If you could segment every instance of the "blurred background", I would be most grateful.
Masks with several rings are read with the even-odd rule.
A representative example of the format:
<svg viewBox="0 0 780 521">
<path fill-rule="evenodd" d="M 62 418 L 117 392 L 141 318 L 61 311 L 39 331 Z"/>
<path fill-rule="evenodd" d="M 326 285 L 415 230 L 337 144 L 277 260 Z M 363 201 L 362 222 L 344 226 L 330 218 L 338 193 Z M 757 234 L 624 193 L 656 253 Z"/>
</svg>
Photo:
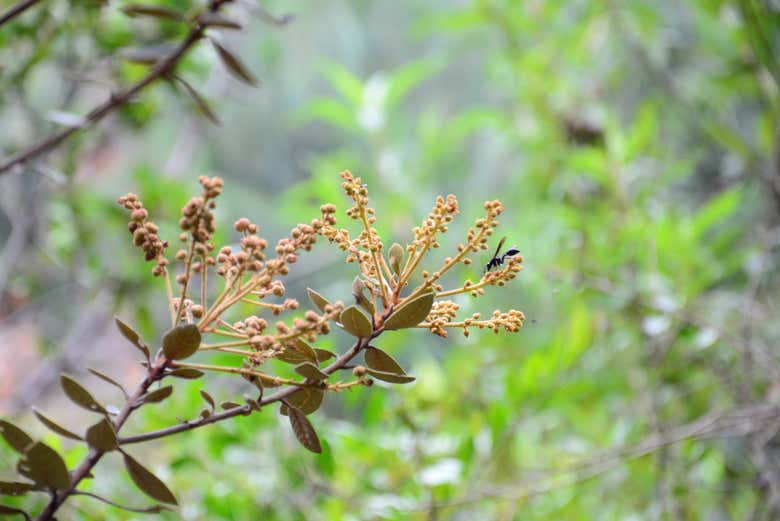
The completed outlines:
<svg viewBox="0 0 780 521">
<path fill-rule="evenodd" d="M 498 232 L 523 253 L 525 269 L 508 287 L 460 302 L 464 313 L 520 308 L 528 319 L 520 334 L 453 334 L 446 341 L 419 330 L 382 336 L 381 342 L 418 380 L 411 385 L 363 389 L 331 396 L 312 419 L 324 443 L 322 456 L 303 451 L 275 410 L 132 448 L 178 495 L 182 508 L 162 519 L 259 520 L 767 520 L 780 518 L 780 394 L 778 282 L 780 231 L 780 4 L 775 0 L 666 0 L 280 1 L 231 3 L 225 11 L 243 30 L 208 29 L 261 81 L 256 89 L 234 79 L 209 44 L 198 44 L 176 70 L 203 98 L 160 81 L 94 127 L 78 133 L 50 152 L 0 175 L 0 412 L 59 449 L 74 466 L 85 450 L 46 431 L 29 412 L 32 405 L 73 427 L 86 421 L 66 408 L 57 381 L 61 370 L 79 376 L 92 366 L 132 385 L 143 376 L 135 353 L 115 331 L 114 313 L 154 340 L 167 328 L 163 286 L 132 246 L 116 196 L 137 191 L 166 236 L 174 238 L 179 209 L 197 189 L 197 175 L 221 175 L 226 181 L 217 216 L 225 226 L 247 215 L 273 243 L 298 222 L 309 222 L 326 201 L 348 208 L 337 173 L 347 168 L 367 182 L 385 241 L 406 243 L 439 194 L 457 194 L 462 211 L 430 265 L 451 254 L 488 199 L 500 198 L 506 207 Z M 0 27 L 0 149 L 6 158 L 80 119 L 119 87 L 134 82 L 149 70 L 137 56 L 162 52 L 183 39 L 187 28 L 171 21 L 122 13 L 122 1 L 49 0 Z M 335 249 L 322 245 L 301 260 L 287 283 L 290 295 L 304 299 L 307 285 L 334 299 L 348 300 L 354 271 Z M 170 426 L 173 417 L 194 417 L 203 405 L 197 390 L 205 385 L 218 400 L 237 399 L 250 389 L 229 378 L 184 383 L 164 406 L 150 406 L 128 427 L 136 432 Z M 105 458 L 90 489 L 128 505 L 149 504 L 121 471 L 120 459 Z M 141 519 L 86 498 L 73 498 L 61 519 Z M 0 471 L 11 472 L 17 455 L 0 443 Z M 160 4 L 185 13 L 201 4 L 187 0 L 164 0 Z M 84 376 L 95 393 L 118 400 L 110 386 Z M 452 274 L 451 284 L 481 275 L 477 266 Z M 348 338 L 335 334 L 320 346 L 343 351 Z M 207 102 L 222 125 L 211 124 L 203 104 Z"/>
</svg>

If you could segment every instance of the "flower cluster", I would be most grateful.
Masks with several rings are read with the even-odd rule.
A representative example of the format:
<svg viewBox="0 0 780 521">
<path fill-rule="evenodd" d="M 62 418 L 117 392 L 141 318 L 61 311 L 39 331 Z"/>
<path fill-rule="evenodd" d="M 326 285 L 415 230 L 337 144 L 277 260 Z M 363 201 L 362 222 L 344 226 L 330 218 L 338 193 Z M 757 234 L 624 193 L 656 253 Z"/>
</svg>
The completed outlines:
<svg viewBox="0 0 780 521">
<path fill-rule="evenodd" d="M 128 228 L 129 232 L 133 235 L 133 244 L 141 248 L 145 255 L 145 261 L 157 260 L 157 264 L 153 269 L 154 276 L 160 276 L 164 274 L 169 261 L 164 256 L 165 250 L 169 243 L 160 239 L 158 235 L 159 228 L 155 223 L 148 219 L 148 212 L 144 207 L 142 202 L 135 193 L 129 193 L 124 196 L 120 197 L 117 202 L 123 207 L 131 212 Z"/>
</svg>

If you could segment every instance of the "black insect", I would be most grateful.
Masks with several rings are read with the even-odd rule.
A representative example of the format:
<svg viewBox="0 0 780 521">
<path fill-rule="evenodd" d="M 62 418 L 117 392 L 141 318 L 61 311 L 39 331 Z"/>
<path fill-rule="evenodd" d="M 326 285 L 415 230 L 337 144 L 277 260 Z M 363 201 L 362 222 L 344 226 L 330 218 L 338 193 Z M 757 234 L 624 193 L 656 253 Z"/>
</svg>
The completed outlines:
<svg viewBox="0 0 780 521">
<path fill-rule="evenodd" d="M 506 236 L 500 241 L 492 258 L 487 264 L 485 268 L 485 272 L 486 272 L 493 268 L 497 267 L 501 265 L 505 262 L 506 257 L 510 257 L 516 255 L 520 252 L 516 245 L 510 248 L 499 257 L 499 253 L 503 245 L 506 240 Z"/>
</svg>

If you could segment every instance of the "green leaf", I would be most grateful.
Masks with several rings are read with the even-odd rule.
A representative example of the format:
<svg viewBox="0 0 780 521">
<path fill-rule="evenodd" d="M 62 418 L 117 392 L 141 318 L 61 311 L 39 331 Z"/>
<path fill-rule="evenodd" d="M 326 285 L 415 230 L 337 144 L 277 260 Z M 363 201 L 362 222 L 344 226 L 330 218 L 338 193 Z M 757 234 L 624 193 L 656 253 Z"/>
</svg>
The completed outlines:
<svg viewBox="0 0 780 521">
<path fill-rule="evenodd" d="M 332 306 L 331 302 L 320 294 L 311 288 L 307 288 L 307 293 L 310 300 L 321 312 L 325 312 L 326 306 Z"/>
<path fill-rule="evenodd" d="M 152 498 L 165 503 L 174 504 L 178 504 L 176 498 L 166 485 L 158 478 L 128 454 L 123 452 L 125 466 L 129 474 L 133 481 L 140 490 Z"/>
<path fill-rule="evenodd" d="M 115 322 L 119 330 L 125 338 L 129 341 L 143 353 L 148 360 L 150 353 L 148 347 L 141 340 L 137 332 L 131 327 L 117 317 L 115 317 Z"/>
<path fill-rule="evenodd" d="M 94 412 L 98 412 L 103 414 L 107 414 L 107 412 L 103 406 L 98 403 L 88 391 L 71 377 L 63 373 L 60 377 L 62 388 L 69 399 L 78 405 L 86 409 Z"/>
<path fill-rule="evenodd" d="M 354 305 L 352 305 L 343 310 L 340 316 L 340 322 L 344 329 L 351 334 L 359 338 L 366 338 L 370 337 L 373 331 L 372 325 L 370 320 L 359 308 Z"/>
<path fill-rule="evenodd" d="M 418 296 L 411 300 L 405 302 L 394 311 L 384 324 L 384 328 L 388 330 L 394 330 L 413 327 L 426 319 L 434 301 L 434 295 L 432 291 Z"/>
<path fill-rule="evenodd" d="M 101 421 L 89 427 L 86 433 L 86 439 L 88 444 L 95 449 L 106 452 L 116 450 L 118 446 L 115 430 L 111 422 L 104 417 Z"/>
<path fill-rule="evenodd" d="M 191 368 L 178 368 L 165 375 L 183 379 L 197 379 L 203 376 L 205 373 L 199 370 Z"/>
<path fill-rule="evenodd" d="M 400 68 L 391 75 L 385 100 L 385 109 L 389 112 L 393 111 L 397 106 L 407 95 L 410 91 L 435 73 L 441 68 L 442 62 L 435 60 L 419 60 L 410 63 Z"/>
<path fill-rule="evenodd" d="M 305 414 L 310 414 L 318 410 L 322 403 L 324 398 L 324 390 L 313 387 L 302 387 L 297 390 L 287 397 L 285 401 Z M 283 415 L 288 415 L 288 406 L 283 402 L 279 411 Z"/>
<path fill-rule="evenodd" d="M 141 403 L 158 403 L 168 398 L 172 394 L 173 390 L 173 386 L 169 385 L 167 386 L 161 387 L 153 391 L 148 393 L 141 398 Z"/>
<path fill-rule="evenodd" d="M 363 84 L 359 78 L 354 75 L 339 63 L 334 61 L 329 60 L 320 64 L 318 68 L 329 81 L 333 87 L 337 89 L 350 103 L 354 108 L 358 108 L 361 104 L 363 100 Z"/>
<path fill-rule="evenodd" d="M 293 406 L 287 408 L 291 426 L 296 437 L 303 446 L 314 453 L 321 453 L 322 449 L 316 432 L 304 413 L 300 410 Z"/>
<path fill-rule="evenodd" d="M 187 358 L 196 353 L 201 342 L 201 334 L 198 328 L 195 324 L 188 324 L 178 326 L 168 331 L 163 337 L 162 341 L 163 351 L 166 357 L 170 360 L 179 360 Z"/>
<path fill-rule="evenodd" d="M 314 350 L 316 354 L 317 360 L 321 363 L 331 358 L 335 358 L 338 356 L 334 352 L 325 349 L 315 348 Z"/>
<path fill-rule="evenodd" d="M 212 39 L 211 42 L 217 52 L 219 57 L 225 66 L 234 77 L 239 80 L 252 86 L 256 86 L 258 82 L 257 78 L 246 68 L 236 56 L 216 41 Z"/>
<path fill-rule="evenodd" d="M 297 365 L 294 369 L 299 374 L 307 378 L 315 381 L 319 381 L 327 379 L 329 375 L 320 370 L 314 363 L 308 361 Z"/>
<path fill-rule="evenodd" d="M 80 441 L 84 441 L 82 437 L 59 425 L 45 416 L 33 407 L 33 412 L 38 419 L 40 421 L 48 428 L 54 432 L 64 437 Z"/>
<path fill-rule="evenodd" d="M 365 350 L 364 356 L 366 365 L 373 370 L 401 375 L 405 375 L 406 373 L 393 357 L 381 350 L 373 346 L 369 346 Z"/>
<path fill-rule="evenodd" d="M 0 495 L 17 496 L 25 495 L 28 492 L 36 489 L 35 485 L 31 483 L 27 483 L 14 481 L 12 482 L 0 481 Z"/>
<path fill-rule="evenodd" d="M 285 350 L 280 354 L 276 358 L 285 362 L 296 364 L 307 361 L 313 362 L 317 362 L 317 356 L 313 348 L 306 342 L 297 338 L 295 344 L 289 344 L 285 346 Z"/>
<path fill-rule="evenodd" d="M 71 479 L 66 464 L 60 455 L 51 447 L 41 442 L 36 442 L 25 451 L 17 466 L 19 473 L 35 482 L 37 484 L 61 490 L 66 489 L 70 486 Z"/>
<path fill-rule="evenodd" d="M 27 447 L 31 445 L 33 442 L 32 438 L 21 429 L 9 422 L 4 420 L 0 420 L 0 434 L 13 449 L 20 453 L 23 453 Z"/>
<path fill-rule="evenodd" d="M 360 132 L 360 127 L 356 119 L 355 110 L 338 101 L 333 99 L 320 97 L 312 99 L 298 111 L 295 120 L 298 124 L 311 121 L 320 121 L 328 123 L 347 132 L 356 133 Z"/>
<path fill-rule="evenodd" d="M 129 4 L 121 8 L 121 11 L 130 17 L 136 17 L 143 16 L 176 21 L 183 21 L 183 16 L 177 11 L 156 5 L 144 4 Z"/>
<path fill-rule="evenodd" d="M 125 397 L 128 397 L 128 393 L 121 384 L 107 375 L 103 373 L 92 368 L 88 368 L 89 372 L 108 383 L 115 386 L 122 392 Z"/>
<path fill-rule="evenodd" d="M 214 411 L 216 407 L 215 401 L 211 396 L 209 393 L 204 390 L 200 389 L 200 394 L 204 400 L 205 401 L 206 401 L 211 408 L 212 411 Z"/>
<path fill-rule="evenodd" d="M 367 367 L 366 372 L 377 379 L 391 383 L 403 384 L 413 382 L 416 378 L 405 374 L 399 374 L 375 370 Z"/>
<path fill-rule="evenodd" d="M 4 505 L 0 505 L 0 516 L 9 515 L 18 515 L 23 516 L 27 521 L 31 520 L 31 517 L 24 510 Z"/>
<path fill-rule="evenodd" d="M 405 252 L 402 246 L 397 243 L 393 243 L 388 252 L 388 259 L 390 267 L 396 275 L 400 275 Z"/>
</svg>

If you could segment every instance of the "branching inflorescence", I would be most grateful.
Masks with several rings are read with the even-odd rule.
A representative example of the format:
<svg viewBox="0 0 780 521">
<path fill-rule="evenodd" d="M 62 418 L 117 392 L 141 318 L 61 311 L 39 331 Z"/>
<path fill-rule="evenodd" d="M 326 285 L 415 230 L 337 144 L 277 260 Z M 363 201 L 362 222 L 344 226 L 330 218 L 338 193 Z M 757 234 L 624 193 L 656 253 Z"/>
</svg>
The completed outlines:
<svg viewBox="0 0 780 521">
<path fill-rule="evenodd" d="M 176 504 L 176 498 L 165 485 L 124 450 L 128 445 L 159 438 L 258 411 L 279 402 L 281 414 L 288 416 L 294 433 L 303 446 L 316 453 L 321 451 L 319 439 L 307 416 L 319 408 L 327 392 L 372 385 L 375 379 L 393 383 L 414 382 L 393 357 L 374 345 L 376 339 L 386 331 L 420 327 L 444 338 L 453 327 L 467 336 L 472 328 L 517 332 L 525 319 L 519 310 L 495 311 L 486 320 L 478 313 L 458 319 L 459 305 L 448 298 L 462 293 L 479 297 L 487 286 L 503 286 L 522 269 L 522 257 L 512 255 L 500 269 L 485 272 L 480 279 L 445 290 L 443 276 L 458 264 L 471 265 L 471 255 L 487 249 L 504 206 L 497 200 L 484 203 L 485 214 L 468 231 L 464 242 L 435 271 L 424 267 L 430 250 L 440 248 L 440 240 L 459 211 L 456 196 L 439 197 L 423 224 L 413 229 L 413 238 L 406 248 L 394 242 L 387 250 L 375 226 L 377 212 L 369 205 L 368 190 L 360 178 L 342 171 L 342 187 L 353 204 L 345 213 L 359 224 L 360 231 L 353 237 L 348 229 L 337 227 L 334 204 L 321 205 L 319 217 L 306 224 L 299 224 L 269 252 L 267 239 L 260 238 L 258 225 L 243 217 L 232 226 L 241 237 L 237 247 L 215 245 L 216 220 L 213 212 L 224 185 L 220 178 L 200 177 L 202 193 L 185 204 L 179 224 L 181 247 L 169 258 L 170 242 L 159 238 L 159 229 L 136 194 L 128 194 L 117 200 L 130 214 L 128 229 L 147 261 L 155 261 L 151 274 L 165 281 L 171 329 L 162 336 L 156 356 L 132 328 L 117 318 L 117 325 L 127 340 L 143 353 L 148 374 L 133 394 L 122 389 L 128 400 L 118 412 L 97 402 L 85 388 L 69 376 L 62 375 L 63 390 L 73 402 L 101 416 L 82 436 L 35 412 L 44 424 L 59 434 L 88 444 L 90 453 L 78 468 L 69 472 L 60 456 L 46 444 L 34 441 L 15 425 L 0 420 L 0 433 L 21 455 L 18 471 L 29 481 L 0 483 L 0 493 L 22 495 L 32 491 L 48 492 L 51 500 L 37 519 L 51 519 L 61 504 L 71 495 L 95 495 L 77 487 L 104 454 L 120 452 L 130 475 L 141 490 L 161 503 Z M 162 402 L 173 393 L 173 385 L 151 387 L 168 378 L 195 379 L 207 372 L 237 374 L 252 383 L 260 394 L 255 398 L 245 394 L 242 403 L 228 401 L 217 404 L 208 392 L 200 391 L 207 406 L 195 419 L 180 422 L 161 430 L 122 437 L 118 434 L 130 413 L 147 404 Z M 307 290 L 313 309 L 302 310 L 299 301 L 287 297 L 284 280 L 302 252 L 310 251 L 320 235 L 345 253 L 347 263 L 356 263 L 359 270 L 350 287 L 354 303 L 332 302 L 313 289 Z M 334 323 L 355 338 L 354 345 L 340 353 L 316 347 L 319 338 L 329 333 Z M 208 364 L 190 360 L 200 352 L 219 352 L 236 356 L 234 364 Z M 296 377 L 280 376 L 267 369 L 269 359 L 292 364 Z M 95 375 L 122 388 L 108 376 L 91 369 Z M 346 379 L 331 378 L 339 371 L 346 371 Z M 362 352 L 363 363 L 354 363 Z"/>
</svg>

